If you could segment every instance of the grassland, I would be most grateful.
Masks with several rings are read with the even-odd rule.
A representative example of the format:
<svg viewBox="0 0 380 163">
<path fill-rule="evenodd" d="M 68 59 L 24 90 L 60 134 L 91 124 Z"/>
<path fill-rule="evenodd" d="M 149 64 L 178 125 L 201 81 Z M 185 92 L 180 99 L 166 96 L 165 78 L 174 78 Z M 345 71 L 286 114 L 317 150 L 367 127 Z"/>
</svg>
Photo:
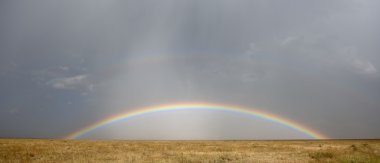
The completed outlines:
<svg viewBox="0 0 380 163">
<path fill-rule="evenodd" d="M 298 141 L 122 141 L 114 140 L 110 141 L 70 140 L 50 140 L 28 139 L 0 139 L 0 162 L 345 162 L 349 163 L 354 162 L 380 162 L 380 140 L 348 140 Z"/>
</svg>

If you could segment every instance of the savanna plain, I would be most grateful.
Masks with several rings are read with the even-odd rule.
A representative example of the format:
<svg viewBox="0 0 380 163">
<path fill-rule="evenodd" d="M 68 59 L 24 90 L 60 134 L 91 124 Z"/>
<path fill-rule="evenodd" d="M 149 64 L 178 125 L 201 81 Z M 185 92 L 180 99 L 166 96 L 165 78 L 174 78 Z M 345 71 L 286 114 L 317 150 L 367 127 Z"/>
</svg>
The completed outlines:
<svg viewBox="0 0 380 163">
<path fill-rule="evenodd" d="M 253 141 L 151 141 L 102 140 L 60 140 L 38 139 L 0 139 L 0 162 L 345 162 L 349 163 L 360 162 L 380 162 L 380 140 L 281 140 L 271 141 L 267 140 Z"/>
</svg>

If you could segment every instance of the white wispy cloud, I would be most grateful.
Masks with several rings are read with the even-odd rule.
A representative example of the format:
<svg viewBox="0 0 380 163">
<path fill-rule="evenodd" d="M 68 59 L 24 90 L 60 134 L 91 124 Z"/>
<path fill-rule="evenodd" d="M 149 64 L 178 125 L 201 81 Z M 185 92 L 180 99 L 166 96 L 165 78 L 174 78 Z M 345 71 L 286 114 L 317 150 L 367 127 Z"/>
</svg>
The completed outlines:
<svg viewBox="0 0 380 163">
<path fill-rule="evenodd" d="M 351 61 L 352 66 L 360 73 L 363 74 L 373 74 L 377 73 L 377 69 L 374 66 L 370 61 L 356 58 Z"/>
<path fill-rule="evenodd" d="M 355 72 L 362 74 L 372 75 L 377 73 L 377 69 L 376 68 L 372 63 L 372 62 L 365 57 L 363 56 L 358 55 L 357 50 L 355 47 L 347 47 L 342 49 L 341 50 L 341 56 L 343 56 L 348 64 L 353 68 Z"/>
<path fill-rule="evenodd" d="M 84 85 L 86 80 L 87 80 L 88 76 L 88 75 L 83 74 L 81 75 L 71 76 L 69 77 L 57 78 L 50 80 L 47 84 L 56 89 L 73 89 L 81 86 Z"/>
<path fill-rule="evenodd" d="M 291 37 L 288 37 L 282 40 L 280 44 L 281 46 L 285 46 L 289 44 L 290 44 L 298 39 L 298 38 L 294 36 L 289 36 Z"/>
</svg>

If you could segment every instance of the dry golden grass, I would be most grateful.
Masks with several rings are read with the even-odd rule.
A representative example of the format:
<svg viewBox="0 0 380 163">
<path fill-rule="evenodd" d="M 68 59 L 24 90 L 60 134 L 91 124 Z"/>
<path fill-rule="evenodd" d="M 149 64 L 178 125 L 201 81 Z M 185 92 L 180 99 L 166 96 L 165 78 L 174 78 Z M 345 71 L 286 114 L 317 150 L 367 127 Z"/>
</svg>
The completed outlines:
<svg viewBox="0 0 380 163">
<path fill-rule="evenodd" d="M 354 162 L 380 162 L 380 140 L 337 140 L 315 141 L 220 141 L 115 141 L 65 140 L 13 139 L 0 139 L 0 162 L 345 162 L 349 163 Z"/>
</svg>

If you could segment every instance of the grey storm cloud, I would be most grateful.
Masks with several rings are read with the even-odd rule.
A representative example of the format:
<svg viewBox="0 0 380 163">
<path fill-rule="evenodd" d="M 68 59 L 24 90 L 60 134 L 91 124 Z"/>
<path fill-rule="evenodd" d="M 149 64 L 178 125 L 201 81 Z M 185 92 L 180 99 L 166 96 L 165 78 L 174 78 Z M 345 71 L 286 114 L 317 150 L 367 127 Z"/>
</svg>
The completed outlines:
<svg viewBox="0 0 380 163">
<path fill-rule="evenodd" d="M 375 0 L 325 0 L 315 1 L 293 0 L 286 1 L 264 0 L 112 0 L 104 1 L 74 0 L 60 1 L 56 0 L 16 1 L 7 0 L 0 2 L 0 122 L 0 137 L 61 137 L 86 125 L 108 116 L 145 106 L 181 102 L 203 101 L 212 103 L 233 104 L 261 109 L 299 122 L 333 138 L 379 138 L 380 132 L 378 116 L 380 112 L 380 78 L 379 74 L 380 64 L 379 2 Z M 143 117 L 127 123 L 116 124 L 93 133 L 94 138 L 167 139 L 211 139 L 300 138 L 296 132 L 282 129 L 268 122 L 227 115 L 223 113 L 168 113 Z"/>
</svg>

